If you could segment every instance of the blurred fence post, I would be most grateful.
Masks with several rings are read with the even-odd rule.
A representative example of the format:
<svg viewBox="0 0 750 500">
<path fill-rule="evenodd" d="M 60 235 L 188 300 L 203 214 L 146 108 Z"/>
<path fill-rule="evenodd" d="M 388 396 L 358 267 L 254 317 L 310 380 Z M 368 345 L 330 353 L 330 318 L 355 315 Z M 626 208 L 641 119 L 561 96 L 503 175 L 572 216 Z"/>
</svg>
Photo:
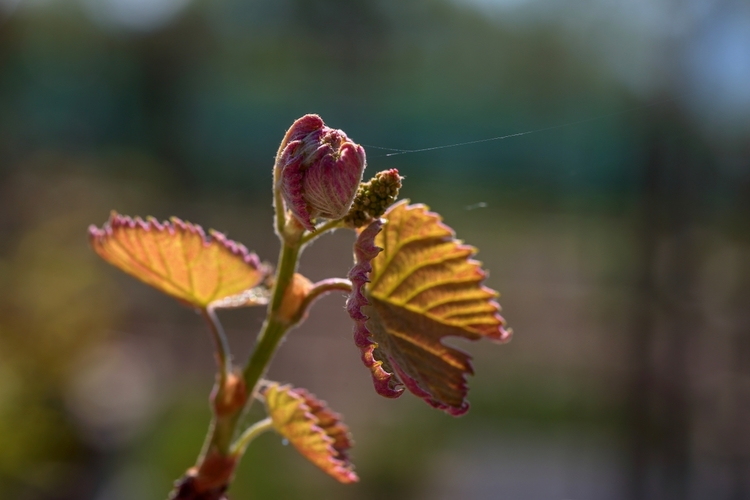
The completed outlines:
<svg viewBox="0 0 750 500">
<path fill-rule="evenodd" d="M 685 149 L 684 137 L 667 137 L 658 132 L 651 140 L 649 156 L 645 169 L 637 233 L 640 255 L 638 283 L 636 289 L 633 331 L 631 342 L 630 423 L 630 453 L 631 475 L 629 497 L 635 500 L 682 500 L 688 497 L 690 466 L 690 375 L 688 367 L 688 348 L 700 326 L 694 295 L 697 266 L 697 250 L 693 234 L 695 215 L 700 206 L 700 189 L 697 174 L 700 170 Z"/>
<path fill-rule="evenodd" d="M 735 293 L 731 307 L 734 319 L 732 385 L 734 402 L 732 420 L 732 433 L 735 438 L 731 444 L 731 476 L 732 485 L 731 500 L 750 500 L 750 386 L 750 325 L 750 260 L 742 259 L 739 265 L 739 285 Z M 738 211 L 741 220 L 750 221 L 750 169 L 745 175 L 744 183 L 739 190 L 740 205 Z M 740 248 L 745 256 L 750 245 L 750 234 L 746 234 L 747 228 L 740 227 Z"/>
</svg>

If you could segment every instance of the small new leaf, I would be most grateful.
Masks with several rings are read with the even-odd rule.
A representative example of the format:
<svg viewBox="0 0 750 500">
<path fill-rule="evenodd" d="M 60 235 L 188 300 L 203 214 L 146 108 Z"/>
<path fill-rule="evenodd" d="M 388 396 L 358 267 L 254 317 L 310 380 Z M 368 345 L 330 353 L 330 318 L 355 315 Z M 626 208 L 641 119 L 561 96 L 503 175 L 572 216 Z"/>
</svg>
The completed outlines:
<svg viewBox="0 0 750 500">
<path fill-rule="evenodd" d="M 268 413 L 277 432 L 283 436 L 304 456 L 314 464 L 341 483 L 350 483 L 357 482 L 358 478 L 348 457 L 348 451 L 351 447 L 352 443 L 347 426 L 342 423 L 339 415 L 327 408 L 324 402 L 318 400 L 305 390 L 275 383 L 267 388 L 264 395 Z"/>
<path fill-rule="evenodd" d="M 183 302 L 204 309 L 214 302 L 236 296 L 259 285 L 266 277 L 269 272 L 254 253 L 249 252 L 244 246 L 229 239 L 219 232 L 210 231 L 211 239 L 207 238 L 201 227 L 173 217 L 170 222 L 160 223 L 151 217 L 145 221 L 137 217 L 133 219 L 113 212 L 109 220 L 101 229 L 92 225 L 89 229 L 90 243 L 99 256 L 116 267 L 161 291 Z"/>
<path fill-rule="evenodd" d="M 456 416 L 468 411 L 466 376 L 473 373 L 470 355 L 461 350 L 445 345 L 443 339 L 450 336 L 473 340 L 486 337 L 499 342 L 508 341 L 511 334 L 499 312 L 499 306 L 494 300 L 498 293 L 481 285 L 486 275 L 479 263 L 471 258 L 477 250 L 457 240 L 452 229 L 442 223 L 440 216 L 431 212 L 423 205 L 409 205 L 404 201 L 392 206 L 383 216 L 387 222 L 380 233 L 382 222 L 377 220 L 360 233 L 354 250 L 357 263 L 350 274 L 354 287 L 346 308 L 355 321 L 355 341 L 361 351 L 364 363 L 371 370 L 376 391 L 385 397 L 399 397 L 405 387 L 434 407 Z"/>
</svg>

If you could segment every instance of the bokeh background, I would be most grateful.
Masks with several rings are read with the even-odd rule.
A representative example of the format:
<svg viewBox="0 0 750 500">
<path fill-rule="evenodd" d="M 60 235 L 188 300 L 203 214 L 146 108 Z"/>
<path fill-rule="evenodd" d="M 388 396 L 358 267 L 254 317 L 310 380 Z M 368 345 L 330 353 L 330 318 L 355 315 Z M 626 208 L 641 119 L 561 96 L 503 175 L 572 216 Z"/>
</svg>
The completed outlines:
<svg viewBox="0 0 750 500">
<path fill-rule="evenodd" d="M 105 222 L 111 209 L 130 215 L 177 216 L 227 233 L 272 262 L 279 248 L 271 228 L 271 166 L 278 142 L 295 117 L 314 111 L 367 147 L 370 174 L 395 167 L 406 177 L 402 196 L 431 205 L 468 243 L 478 246 L 515 337 L 509 345 L 461 344 L 476 356 L 469 414 L 457 420 L 408 395 L 394 402 L 377 397 L 351 339 L 351 327 L 338 294 L 319 302 L 306 324 L 292 332 L 276 358 L 270 377 L 307 387 L 345 415 L 357 442 L 353 453 L 362 481 L 354 486 L 338 485 L 269 433 L 256 440 L 238 472 L 233 499 L 555 500 L 750 499 L 750 3 L 742 0 L 0 0 L 0 498 L 25 500 L 163 500 L 172 483 L 196 459 L 209 419 L 207 399 L 214 371 L 210 339 L 198 315 L 99 261 L 87 245 L 86 226 Z M 305 254 L 300 269 L 312 279 L 345 275 L 351 262 L 352 233 L 339 232 L 314 244 Z M 246 358 L 264 315 L 260 308 L 222 313 L 237 358 Z M 394 156 L 377 147 L 412 150 L 557 127 L 508 139 Z"/>
</svg>

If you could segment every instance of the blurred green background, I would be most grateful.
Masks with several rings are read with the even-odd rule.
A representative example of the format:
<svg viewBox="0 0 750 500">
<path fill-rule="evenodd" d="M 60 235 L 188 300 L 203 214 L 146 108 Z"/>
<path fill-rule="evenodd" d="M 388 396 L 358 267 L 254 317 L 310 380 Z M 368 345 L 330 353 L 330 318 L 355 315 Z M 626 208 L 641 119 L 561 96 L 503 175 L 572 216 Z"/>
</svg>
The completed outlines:
<svg viewBox="0 0 750 500">
<path fill-rule="evenodd" d="M 431 205 L 469 243 L 478 247 L 515 337 L 509 345 L 461 344 L 476 356 L 469 414 L 457 420 L 440 413 L 410 395 L 394 401 L 376 397 L 353 342 L 342 296 L 326 297 L 281 348 L 269 376 L 309 388 L 346 417 L 357 442 L 352 454 L 362 481 L 354 486 L 338 485 L 269 433 L 255 442 L 239 470 L 232 499 L 557 500 L 750 499 L 750 3 L 737 0 L 0 0 L 0 498 L 25 500 L 163 500 L 175 479 L 196 460 L 209 419 L 207 396 L 213 381 L 212 344 L 198 315 L 99 261 L 87 245 L 86 226 L 105 222 L 111 208 L 129 215 L 175 216 L 222 231 L 273 261 L 278 248 L 271 226 L 271 163 L 282 134 L 295 118 L 313 111 L 366 147 L 370 174 L 395 167 L 406 177 L 402 196 Z M 314 244 L 304 255 L 300 270 L 314 280 L 347 274 L 353 234 L 341 231 Z M 221 314 L 237 357 L 247 356 L 264 315 L 260 308 Z M 379 148 L 422 149 L 566 125 L 509 139 L 393 156 Z"/>
</svg>

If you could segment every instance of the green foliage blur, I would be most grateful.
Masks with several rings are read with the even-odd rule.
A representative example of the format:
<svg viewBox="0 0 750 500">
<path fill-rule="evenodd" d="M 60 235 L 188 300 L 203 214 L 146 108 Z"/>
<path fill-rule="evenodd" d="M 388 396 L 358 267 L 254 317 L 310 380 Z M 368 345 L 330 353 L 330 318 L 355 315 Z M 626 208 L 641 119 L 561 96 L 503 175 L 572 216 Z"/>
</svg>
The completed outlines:
<svg viewBox="0 0 750 500">
<path fill-rule="evenodd" d="M 176 216 L 226 233 L 273 262 L 279 247 L 272 230 L 271 165 L 278 144 L 293 119 L 312 111 L 365 147 L 369 159 L 365 177 L 393 167 L 405 176 L 402 196 L 432 206 L 480 254 L 516 338 L 506 346 L 460 344 L 476 357 L 469 415 L 453 420 L 408 395 L 394 402 L 376 396 L 354 346 L 342 296 L 327 297 L 281 347 L 269 377 L 306 387 L 343 414 L 356 439 L 353 457 L 362 483 L 342 487 L 317 470 L 272 434 L 252 444 L 230 493 L 233 499 L 632 499 L 750 499 L 750 316 L 750 13 L 745 2 L 692 1 L 689 8 L 666 2 L 503 0 L 150 0 L 0 0 L 0 498 L 27 500 L 145 500 L 165 498 L 173 481 L 194 463 L 209 421 L 208 401 L 214 370 L 210 339 L 198 315 L 106 265 L 87 247 L 86 228 L 104 222 L 112 209 L 130 215 Z M 347 275 L 353 234 L 339 231 L 314 244 L 302 258 L 301 271 L 313 280 Z M 222 313 L 237 359 L 247 357 L 263 318 L 262 309 Z M 475 142 L 529 131 L 535 132 L 505 139 Z M 391 152 L 441 148 L 397 155 Z"/>
</svg>

